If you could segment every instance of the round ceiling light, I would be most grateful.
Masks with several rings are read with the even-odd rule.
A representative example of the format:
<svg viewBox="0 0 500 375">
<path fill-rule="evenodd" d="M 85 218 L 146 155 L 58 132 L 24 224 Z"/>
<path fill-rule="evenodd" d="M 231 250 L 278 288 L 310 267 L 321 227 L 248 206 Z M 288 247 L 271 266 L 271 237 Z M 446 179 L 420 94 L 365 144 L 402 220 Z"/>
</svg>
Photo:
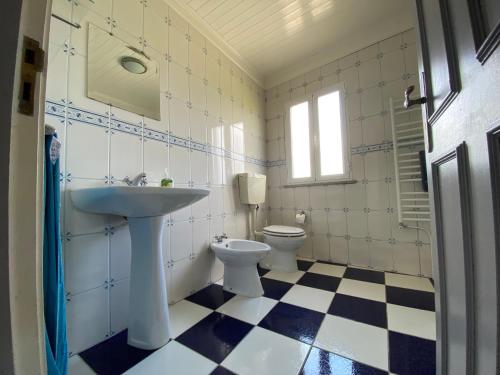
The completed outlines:
<svg viewBox="0 0 500 375">
<path fill-rule="evenodd" d="M 125 56 L 120 59 L 120 63 L 123 68 L 131 73 L 136 74 L 143 74 L 147 71 L 147 67 L 146 66 L 142 61 L 136 58 L 129 56 Z"/>
</svg>

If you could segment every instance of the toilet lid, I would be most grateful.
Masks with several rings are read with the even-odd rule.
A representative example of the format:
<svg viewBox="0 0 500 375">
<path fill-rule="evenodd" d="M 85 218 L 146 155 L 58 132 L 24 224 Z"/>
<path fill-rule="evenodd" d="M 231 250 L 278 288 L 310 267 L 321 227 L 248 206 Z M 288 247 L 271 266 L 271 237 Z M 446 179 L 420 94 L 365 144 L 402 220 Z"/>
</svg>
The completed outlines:
<svg viewBox="0 0 500 375">
<path fill-rule="evenodd" d="M 291 237 L 299 237 L 304 235 L 305 233 L 303 229 L 302 228 L 286 226 L 278 225 L 272 225 L 263 228 L 263 232 L 270 235 L 274 236 Z"/>
</svg>

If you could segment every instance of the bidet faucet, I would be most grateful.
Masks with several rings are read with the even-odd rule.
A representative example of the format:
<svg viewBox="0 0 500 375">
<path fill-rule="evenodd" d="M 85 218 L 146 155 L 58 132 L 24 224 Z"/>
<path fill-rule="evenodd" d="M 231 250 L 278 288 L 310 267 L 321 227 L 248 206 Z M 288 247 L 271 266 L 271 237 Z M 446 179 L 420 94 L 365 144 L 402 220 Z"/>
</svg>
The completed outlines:
<svg viewBox="0 0 500 375">
<path fill-rule="evenodd" d="M 222 243 L 224 239 L 228 239 L 228 237 L 226 233 L 221 234 L 223 235 L 218 235 L 214 236 L 215 241 L 218 243 Z"/>
<path fill-rule="evenodd" d="M 140 173 L 131 180 L 128 176 L 124 177 L 123 182 L 124 182 L 129 186 L 134 186 L 145 185 L 146 183 L 146 174 L 144 173 Z"/>
</svg>

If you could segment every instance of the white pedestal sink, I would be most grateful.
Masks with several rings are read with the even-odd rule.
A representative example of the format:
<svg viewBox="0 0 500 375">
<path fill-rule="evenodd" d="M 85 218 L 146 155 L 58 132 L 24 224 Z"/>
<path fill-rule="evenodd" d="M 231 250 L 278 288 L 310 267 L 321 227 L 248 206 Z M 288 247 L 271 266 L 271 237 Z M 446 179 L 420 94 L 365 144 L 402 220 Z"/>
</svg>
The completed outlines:
<svg viewBox="0 0 500 375">
<path fill-rule="evenodd" d="M 166 344 L 169 339 L 169 321 L 167 291 L 162 255 L 162 230 L 164 219 L 164 215 L 194 203 L 208 195 L 210 190 L 200 189 L 166 188 L 158 187 L 111 186 L 72 190 L 71 195 L 73 204 L 78 208 L 84 211 L 100 214 L 109 214 L 127 217 L 130 231 L 132 248 L 130 287 L 130 297 L 128 327 L 128 344 L 143 349 L 156 349 Z"/>
</svg>

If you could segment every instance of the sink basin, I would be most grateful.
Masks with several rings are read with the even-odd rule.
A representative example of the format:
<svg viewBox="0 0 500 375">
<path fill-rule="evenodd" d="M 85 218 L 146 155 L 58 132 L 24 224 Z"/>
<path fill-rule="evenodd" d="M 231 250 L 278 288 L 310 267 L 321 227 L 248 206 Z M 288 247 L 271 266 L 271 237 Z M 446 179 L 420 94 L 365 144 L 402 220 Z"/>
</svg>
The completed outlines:
<svg viewBox="0 0 500 375">
<path fill-rule="evenodd" d="M 71 196 L 74 206 L 80 210 L 96 214 L 109 214 L 127 217 L 131 239 L 131 264 L 128 327 L 128 344 L 141 349 L 154 350 L 166 344 L 170 338 L 167 290 L 162 248 L 164 215 L 194 203 L 209 195 L 209 190 L 204 189 L 122 186 L 107 186 L 75 190 L 71 191 Z"/>
<path fill-rule="evenodd" d="M 71 191 L 71 195 L 74 205 L 81 210 L 97 214 L 110 214 L 128 217 L 143 217 L 160 216 L 177 210 L 194 203 L 209 194 L 209 190 L 203 189 L 171 188 L 158 187 L 114 186 L 106 186 L 102 187 L 86 188 Z"/>
</svg>

